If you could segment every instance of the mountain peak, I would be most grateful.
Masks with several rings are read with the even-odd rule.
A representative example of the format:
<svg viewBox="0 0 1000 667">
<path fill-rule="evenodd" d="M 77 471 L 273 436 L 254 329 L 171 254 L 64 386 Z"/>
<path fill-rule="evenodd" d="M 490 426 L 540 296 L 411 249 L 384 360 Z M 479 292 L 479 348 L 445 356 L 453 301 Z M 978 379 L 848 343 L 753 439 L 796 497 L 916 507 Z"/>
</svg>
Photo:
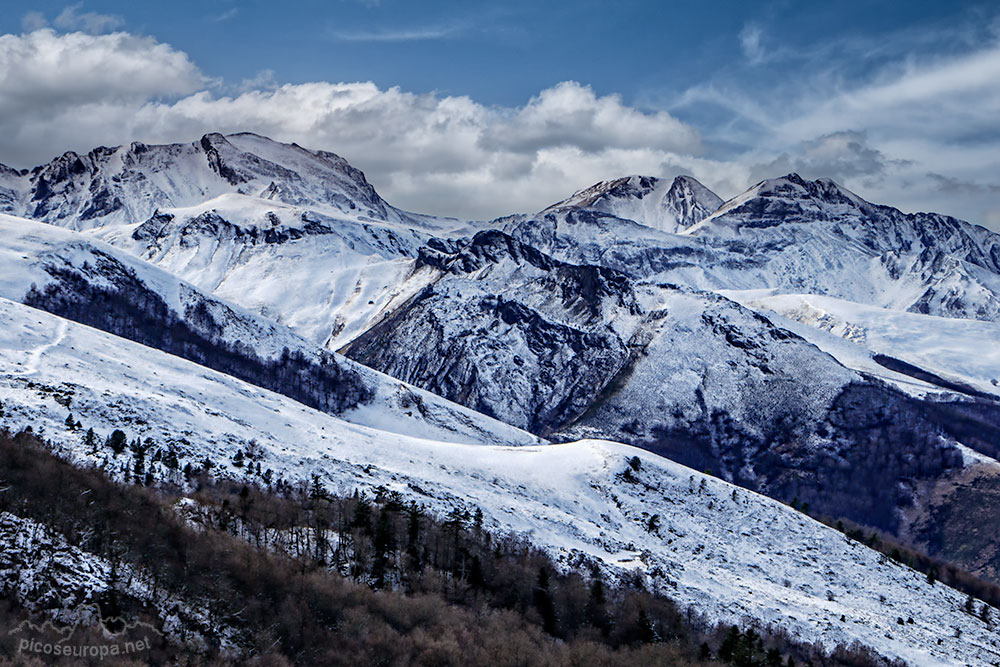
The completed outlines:
<svg viewBox="0 0 1000 667">
<path fill-rule="evenodd" d="M 846 219 L 870 214 L 877 208 L 829 178 L 822 178 L 812 181 L 802 178 L 798 173 L 791 173 L 779 178 L 766 179 L 756 184 L 743 193 L 722 204 L 715 212 L 687 231 L 696 232 L 711 227 L 716 227 L 724 221 L 726 226 L 737 228 L 749 227 L 762 228 L 783 224 Z"/>
<path fill-rule="evenodd" d="M 723 202 L 720 198 L 691 176 L 678 176 L 672 180 L 640 175 L 632 175 L 616 179 L 599 182 L 543 210 L 542 213 L 564 211 L 568 209 L 586 209 L 633 221 L 648 227 L 672 233 L 679 231 L 696 223 L 713 212 Z"/>
<path fill-rule="evenodd" d="M 424 216 L 414 216 L 394 208 L 383 200 L 360 171 L 338 155 L 324 151 L 312 151 L 247 132 L 226 135 L 210 131 L 195 142 L 159 145 L 149 145 L 139 142 L 113 148 L 97 147 L 83 156 L 71 151 L 29 171 L 0 170 L 4 183 L 2 209 L 10 213 L 76 229 L 85 229 L 115 223 L 136 223 L 147 219 L 158 209 L 189 207 L 223 195 L 236 193 L 316 210 L 327 215 L 397 223 L 407 221 L 425 225 Z"/>
</svg>

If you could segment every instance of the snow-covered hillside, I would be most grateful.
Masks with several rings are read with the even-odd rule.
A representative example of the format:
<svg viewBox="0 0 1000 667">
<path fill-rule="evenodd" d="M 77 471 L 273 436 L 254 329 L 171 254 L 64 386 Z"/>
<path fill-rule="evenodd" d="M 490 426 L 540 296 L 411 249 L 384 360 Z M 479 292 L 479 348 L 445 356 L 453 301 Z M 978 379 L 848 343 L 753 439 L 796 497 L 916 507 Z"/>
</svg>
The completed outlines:
<svg viewBox="0 0 1000 667">
<path fill-rule="evenodd" d="M 379 313 L 380 307 L 409 267 L 408 261 L 432 234 L 450 234 L 464 228 L 460 221 L 404 212 L 386 203 L 358 170 L 333 153 L 308 150 L 247 133 L 225 136 L 211 133 L 190 144 L 142 145 L 95 149 L 83 157 L 72 152 L 30 171 L 0 170 L 0 211 L 76 230 L 86 230 L 176 274 L 203 289 L 267 317 L 285 322 L 317 344 L 333 350 L 354 335 Z"/>
<path fill-rule="evenodd" d="M 176 450 L 182 461 L 212 458 L 221 474 L 246 474 L 228 461 L 252 439 L 263 448 L 262 464 L 287 480 L 308 479 L 315 472 L 333 489 L 387 487 L 443 513 L 456 506 L 482 508 L 492 529 L 521 532 L 562 560 L 584 556 L 602 561 L 610 572 L 641 571 L 651 585 L 712 618 L 740 623 L 749 618 L 779 624 L 799 639 L 832 645 L 855 640 L 913 664 L 988 665 L 1000 658 L 997 636 L 983 621 L 961 610 L 966 596 L 890 561 L 786 506 L 634 448 L 603 441 L 584 441 L 551 446 L 509 447 L 451 444 L 405 436 L 352 424 L 196 365 L 3 299 L 0 308 L 6 326 L 0 331 L 0 394 L 7 428 L 31 425 L 80 460 L 93 460 L 82 444 L 80 432 L 65 427 L 66 412 L 102 433 L 116 427 Z"/>
<path fill-rule="evenodd" d="M 760 436 L 793 393 L 798 409 L 818 421 L 845 384 L 862 379 L 816 348 L 732 302 L 710 293 L 633 283 L 616 271 L 559 262 L 495 230 L 442 250 L 425 250 L 419 267 L 390 308 L 387 317 L 343 349 L 350 357 L 524 428 L 546 433 L 586 420 L 595 409 L 612 406 L 619 415 L 603 424 L 631 424 L 632 437 L 640 437 L 675 420 L 689 424 L 721 410 Z M 796 377 L 796 368 L 811 367 L 808 377 Z"/>
<path fill-rule="evenodd" d="M 215 343 L 249 349 L 258 357 L 277 359 L 287 349 L 319 364 L 325 352 L 285 327 L 204 293 L 188 283 L 123 251 L 78 233 L 0 214 L 0 296 L 22 302 L 33 288 L 38 293 L 55 286 L 62 297 L 70 297 L 74 285 L 80 284 L 121 294 L 127 286 L 145 302 L 160 301 L 178 318 Z M 533 444 L 540 441 L 534 436 L 382 374 L 336 354 L 336 363 L 357 379 L 371 394 L 367 400 L 351 406 L 346 415 L 358 423 L 376 423 L 386 430 L 398 429 L 404 433 L 425 435 L 446 441 Z"/>
<path fill-rule="evenodd" d="M 752 292 L 744 293 L 732 292 L 726 294 L 750 307 L 781 317 L 782 323 L 791 326 L 801 324 L 795 330 L 849 367 L 881 374 L 920 395 L 933 391 L 941 391 L 941 387 L 906 376 L 898 377 L 871 360 L 875 354 L 895 357 L 940 377 L 985 393 L 1000 396 L 1000 346 L 1000 324 L 989 322 L 926 315 L 867 306 L 820 295 L 792 294 L 771 295 Z M 823 333 L 831 334 L 843 343 L 831 342 Z"/>
<path fill-rule="evenodd" d="M 113 428 L 162 443 L 195 464 L 209 456 L 222 474 L 245 474 L 227 462 L 252 439 L 263 445 L 266 467 L 288 480 L 318 474 L 340 491 L 386 485 L 445 513 L 452 505 L 481 505 L 497 528 L 518 531 L 563 558 L 586 553 L 613 568 L 641 567 L 655 584 L 715 619 L 768 621 L 828 646 L 854 639 L 917 664 L 1000 664 L 995 641 L 981 622 L 959 611 L 958 594 L 888 562 L 786 507 L 658 457 L 658 453 L 786 501 L 798 498 L 818 511 L 876 526 L 983 576 L 995 577 L 1000 549 L 991 535 L 945 544 L 938 516 L 970 516 L 995 502 L 988 480 L 1000 474 L 1000 357 L 994 351 L 1000 317 L 1000 236 L 950 217 L 874 205 L 829 180 L 808 181 L 794 175 L 763 181 L 726 203 L 688 176 L 669 179 L 635 176 L 599 183 L 537 213 L 474 223 L 404 212 L 383 200 L 360 172 L 338 156 L 248 134 L 209 134 L 192 143 L 95 149 L 86 155 L 69 153 L 28 172 L 0 167 L 0 396 L 7 426 L 37 425 L 80 461 L 92 460 L 64 423 L 67 412 L 103 433 Z M 622 474 L 633 455 L 642 465 Z"/>
<path fill-rule="evenodd" d="M 334 349 L 362 331 L 378 315 L 411 268 L 418 250 L 432 236 L 424 229 L 378 221 L 360 221 L 239 194 L 226 194 L 189 208 L 163 208 L 155 216 L 134 225 L 108 226 L 95 230 L 93 234 L 222 298 L 281 322 L 320 346 Z"/>
</svg>

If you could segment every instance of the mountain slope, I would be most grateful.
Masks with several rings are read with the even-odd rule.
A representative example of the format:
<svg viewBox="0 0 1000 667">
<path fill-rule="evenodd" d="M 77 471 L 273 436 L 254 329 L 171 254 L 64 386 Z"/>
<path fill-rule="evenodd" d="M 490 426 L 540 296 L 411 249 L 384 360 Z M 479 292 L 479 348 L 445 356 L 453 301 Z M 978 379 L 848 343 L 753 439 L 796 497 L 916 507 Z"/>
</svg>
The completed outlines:
<svg viewBox="0 0 1000 667">
<path fill-rule="evenodd" d="M 818 641 L 828 646 L 856 640 L 885 654 L 915 663 L 986 665 L 997 659 L 997 638 L 984 622 L 960 610 L 965 597 L 941 584 L 929 585 L 922 575 L 888 561 L 863 546 L 785 506 L 636 449 L 599 440 L 540 447 L 477 447 L 422 440 L 353 425 L 191 363 L 2 299 L 0 309 L 7 326 L 0 331 L 0 399 L 4 407 L 3 425 L 13 430 L 31 424 L 78 461 L 99 461 L 108 454 L 89 455 L 78 431 L 67 429 L 64 416 L 69 408 L 77 419 L 103 433 L 117 427 L 177 452 L 181 462 L 213 459 L 217 474 L 241 476 L 246 472 L 228 462 L 253 439 L 260 447 L 262 465 L 286 480 L 307 480 L 317 473 L 329 488 L 371 490 L 380 485 L 425 504 L 441 516 L 453 508 L 482 507 L 490 528 L 520 532 L 561 559 L 596 559 L 610 574 L 641 573 L 647 585 L 665 588 L 683 606 L 689 603 L 712 619 L 740 622 L 746 617 L 783 626 L 801 641 Z M 176 474 L 157 466 L 156 475 Z"/>
<path fill-rule="evenodd" d="M 829 333 L 859 350 L 869 350 L 867 357 L 892 356 L 923 369 L 947 383 L 963 388 L 966 394 L 982 393 L 991 396 L 1000 396 L 1000 350 L 995 349 L 994 342 L 1000 339 L 1000 323 L 940 317 L 873 307 L 817 295 L 795 294 L 772 295 L 750 292 L 728 294 L 748 307 L 769 312 L 804 326 L 795 327 L 797 332 L 812 340 L 812 331 Z M 923 383 L 922 393 L 948 387 L 940 382 L 936 385 Z M 816 336 L 815 343 L 825 349 L 820 336 Z M 854 362 L 845 356 L 843 363 L 849 366 Z M 831 354 L 841 358 L 837 350 L 831 349 Z M 911 378 L 915 386 L 920 379 Z"/>
<path fill-rule="evenodd" d="M 1000 455 L 991 443 L 1000 415 L 998 402 L 936 394 L 931 384 L 917 398 L 895 389 L 871 374 L 852 371 L 804 339 L 718 294 L 637 283 L 610 269 L 565 264 L 496 231 L 479 233 L 469 242 L 436 242 L 423 252 L 406 297 L 391 303 L 387 316 L 342 349 L 345 354 L 365 364 L 480 411 L 558 441 L 598 438 L 627 442 L 788 502 L 796 498 L 824 514 L 844 517 L 900 535 L 930 512 L 935 489 L 949 484 L 977 454 Z M 961 503 L 991 503 L 990 492 L 983 488 Z M 981 554 L 994 553 L 999 544 L 984 535 Z"/>
<path fill-rule="evenodd" d="M 376 317 L 394 285 L 400 282 L 420 247 L 434 234 L 451 234 L 464 228 L 459 221 L 404 212 L 386 203 L 360 172 L 338 156 L 245 133 L 226 136 L 210 134 L 191 144 L 141 145 L 96 149 L 84 156 L 69 153 L 30 171 L 0 170 L 0 211 L 92 234 L 184 278 L 205 291 L 287 325 L 320 346 L 335 349 Z"/>
<path fill-rule="evenodd" d="M 317 345 L 334 349 L 340 342 L 355 334 L 379 313 L 395 287 L 412 267 L 412 259 L 431 236 L 426 230 L 378 221 L 358 221 L 239 194 L 227 194 L 189 208 L 164 208 L 140 224 L 110 226 L 94 231 L 95 235 L 189 281 L 207 292 L 284 323 Z"/>
<path fill-rule="evenodd" d="M 467 442 L 537 443 L 539 439 L 316 347 L 286 328 L 206 294 L 191 285 L 124 252 L 83 235 L 57 227 L 0 215 L 0 296 L 27 303 L 210 366 L 286 394 L 327 411 L 348 415 L 362 424 L 374 419 L 386 429 Z"/>
</svg>

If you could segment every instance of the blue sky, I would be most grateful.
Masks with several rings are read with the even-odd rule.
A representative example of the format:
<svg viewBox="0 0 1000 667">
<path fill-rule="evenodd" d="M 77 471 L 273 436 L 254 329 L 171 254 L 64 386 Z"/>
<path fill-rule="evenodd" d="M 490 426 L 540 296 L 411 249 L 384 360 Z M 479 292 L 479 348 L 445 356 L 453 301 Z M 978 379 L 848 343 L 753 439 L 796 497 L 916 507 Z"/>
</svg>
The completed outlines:
<svg viewBox="0 0 1000 667">
<path fill-rule="evenodd" d="M 870 199 L 910 209 L 934 209 L 1000 229 L 1000 9 L 996 2 L 639 2 L 480 2 L 382 0 L 273 3 L 217 1 L 159 3 L 7 1 L 0 29 L 0 162 L 28 167 L 63 151 L 131 141 L 190 141 L 206 131 L 250 130 L 340 153 L 365 170 L 378 189 L 394 203 L 425 211 L 479 217 L 536 209 L 598 179 L 638 172 L 664 176 L 689 172 L 727 198 L 762 178 L 796 170 L 808 177 L 831 176 Z"/>
</svg>

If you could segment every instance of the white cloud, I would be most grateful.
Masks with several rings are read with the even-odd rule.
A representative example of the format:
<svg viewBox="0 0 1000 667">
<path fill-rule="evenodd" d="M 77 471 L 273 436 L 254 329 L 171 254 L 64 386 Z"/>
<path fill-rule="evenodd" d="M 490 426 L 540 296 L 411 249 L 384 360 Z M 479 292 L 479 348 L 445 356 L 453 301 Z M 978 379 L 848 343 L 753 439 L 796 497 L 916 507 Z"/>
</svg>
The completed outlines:
<svg viewBox="0 0 1000 667">
<path fill-rule="evenodd" d="M 234 19 L 239 14 L 239 10 L 236 6 L 214 16 L 209 19 L 214 23 L 222 23 Z"/>
<path fill-rule="evenodd" d="M 43 150 L 46 155 L 121 134 L 115 128 L 127 128 L 129 114 L 153 98 L 191 93 L 204 84 L 204 78 L 185 54 L 155 40 L 122 33 L 91 35 L 79 32 L 59 35 L 47 28 L 23 35 L 0 35 L 0 147 L 4 159 L 13 162 L 40 159 Z"/>
<path fill-rule="evenodd" d="M 771 160 L 754 166 L 751 173 L 754 181 L 792 172 L 798 173 L 804 177 L 812 179 L 823 177 L 831 178 L 840 182 L 861 181 L 870 184 L 877 183 L 893 166 L 905 166 L 904 162 L 890 160 L 880 151 L 870 146 L 866 132 L 846 130 L 832 133 L 799 143 L 792 151 L 786 152 Z"/>
<path fill-rule="evenodd" d="M 25 31 L 29 32 L 47 27 L 48 23 L 43 14 L 38 11 L 28 11 L 22 18 L 22 27 Z"/>
<path fill-rule="evenodd" d="M 79 30 L 93 34 L 98 34 L 121 27 L 124 23 L 123 19 L 119 16 L 80 11 L 83 7 L 83 3 L 81 2 L 65 7 L 55 19 L 53 24 L 59 29 L 69 31 Z"/>
<path fill-rule="evenodd" d="M 331 33 L 334 38 L 340 41 L 355 42 L 395 42 L 418 41 L 441 39 L 461 33 L 467 30 L 468 26 L 460 24 L 447 24 L 401 29 L 381 29 L 372 31 L 358 30 L 338 30 Z"/>
<path fill-rule="evenodd" d="M 855 37 L 813 45 L 800 52 L 784 44 L 763 55 L 758 34 L 747 27 L 741 34 L 741 44 L 749 62 L 758 54 L 762 59 L 725 79 L 721 77 L 690 88 L 672 108 L 695 117 L 722 118 L 708 134 L 724 148 L 725 158 L 752 165 L 753 178 L 800 170 L 804 176 L 831 176 L 870 200 L 888 203 L 906 210 L 934 210 L 994 226 L 999 195 L 987 189 L 945 190 L 929 174 L 939 174 L 961 183 L 977 184 L 1000 172 L 1000 62 L 1000 35 L 979 25 L 903 31 L 881 36 L 878 42 Z M 856 71 L 860 62 L 874 64 L 863 76 Z M 731 146 L 744 146 L 742 154 Z"/>
<path fill-rule="evenodd" d="M 226 132 L 249 129 L 283 140 L 337 152 L 366 171 L 378 188 L 394 202 L 417 210 L 471 217 L 489 217 L 517 211 L 538 209 L 594 181 L 636 171 L 657 174 L 672 173 L 698 145 L 698 134 L 666 113 L 646 114 L 626 106 L 616 96 L 600 97 L 585 86 L 567 81 L 543 92 L 518 109 L 485 107 L 466 97 L 443 97 L 433 94 L 416 95 L 393 88 L 383 90 L 371 83 L 316 83 L 281 86 L 271 91 L 256 90 L 230 97 L 217 97 L 204 91 L 169 104 L 146 105 L 134 117 L 134 133 L 162 140 L 179 136 L 194 136 L 211 128 Z"/>
<path fill-rule="evenodd" d="M 751 64 L 758 64 L 764 60 L 765 55 L 762 43 L 763 31 L 759 24 L 752 22 L 745 24 L 739 35 L 741 49 L 744 55 Z"/>
</svg>

